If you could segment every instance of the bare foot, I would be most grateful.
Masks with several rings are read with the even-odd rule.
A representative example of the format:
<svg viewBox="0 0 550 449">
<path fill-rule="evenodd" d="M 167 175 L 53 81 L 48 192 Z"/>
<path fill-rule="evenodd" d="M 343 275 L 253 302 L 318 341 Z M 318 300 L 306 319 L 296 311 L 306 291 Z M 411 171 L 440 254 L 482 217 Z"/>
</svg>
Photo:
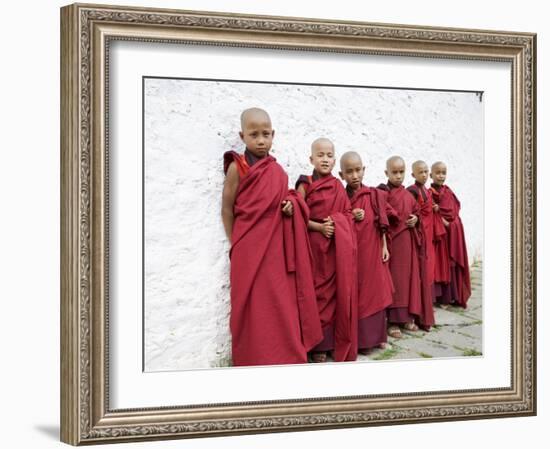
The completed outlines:
<svg viewBox="0 0 550 449">
<path fill-rule="evenodd" d="M 398 339 L 403 337 L 401 331 L 398 326 L 392 325 L 388 327 L 387 332 L 390 337 Z"/>
<path fill-rule="evenodd" d="M 403 328 L 408 331 L 415 332 L 419 330 L 419 328 L 414 322 L 410 322 L 403 325 Z"/>
<path fill-rule="evenodd" d="M 322 363 L 326 362 L 327 358 L 327 353 L 325 352 L 313 352 L 311 356 L 312 362 L 315 363 Z"/>
</svg>

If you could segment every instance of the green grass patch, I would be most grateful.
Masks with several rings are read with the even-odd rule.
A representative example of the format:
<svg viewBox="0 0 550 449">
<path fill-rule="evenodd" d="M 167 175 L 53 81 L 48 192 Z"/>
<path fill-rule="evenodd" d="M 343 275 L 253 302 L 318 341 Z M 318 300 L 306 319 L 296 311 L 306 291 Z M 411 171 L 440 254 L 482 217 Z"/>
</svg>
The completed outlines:
<svg viewBox="0 0 550 449">
<path fill-rule="evenodd" d="M 212 362 L 210 366 L 213 368 L 218 368 L 229 367 L 233 366 L 231 357 L 221 357 Z"/>
<path fill-rule="evenodd" d="M 383 352 L 373 357 L 373 360 L 378 360 L 376 361 L 383 360 L 388 360 L 393 358 L 399 352 L 397 348 L 393 347 L 392 348 L 384 350 Z"/>
<path fill-rule="evenodd" d="M 419 355 L 423 358 L 433 358 L 433 356 L 429 354 L 422 352 L 418 352 Z"/>
<path fill-rule="evenodd" d="M 479 325 L 483 324 L 483 321 L 481 320 L 478 320 L 474 321 L 468 325 Z"/>
<path fill-rule="evenodd" d="M 482 354 L 482 353 L 472 348 L 468 348 L 468 349 L 463 350 L 463 355 L 466 356 L 481 356 Z"/>
</svg>

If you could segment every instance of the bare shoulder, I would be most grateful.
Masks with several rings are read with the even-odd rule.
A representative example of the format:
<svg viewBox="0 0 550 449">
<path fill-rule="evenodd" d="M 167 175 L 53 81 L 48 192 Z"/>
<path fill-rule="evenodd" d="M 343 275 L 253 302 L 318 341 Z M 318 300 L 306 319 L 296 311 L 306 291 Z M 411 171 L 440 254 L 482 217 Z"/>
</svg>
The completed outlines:
<svg viewBox="0 0 550 449">
<path fill-rule="evenodd" d="M 296 186 L 296 191 L 302 195 L 302 197 L 305 197 L 306 193 L 305 183 L 301 183 Z"/>
<path fill-rule="evenodd" d="M 235 161 L 232 161 L 229 165 L 227 169 L 226 176 L 226 181 L 234 180 L 238 181 L 239 177 L 237 165 Z"/>
</svg>

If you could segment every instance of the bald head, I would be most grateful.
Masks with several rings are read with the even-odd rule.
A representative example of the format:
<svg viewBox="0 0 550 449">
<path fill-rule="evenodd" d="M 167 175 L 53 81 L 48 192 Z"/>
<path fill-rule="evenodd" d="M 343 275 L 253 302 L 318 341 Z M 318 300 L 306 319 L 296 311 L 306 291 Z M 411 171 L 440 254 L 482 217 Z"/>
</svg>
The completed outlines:
<svg viewBox="0 0 550 449">
<path fill-rule="evenodd" d="M 358 164 L 362 166 L 362 161 L 360 156 L 357 152 L 353 151 L 348 151 L 341 156 L 340 163 L 340 168 L 343 172 L 344 171 L 346 166 L 350 164 Z"/>
<path fill-rule="evenodd" d="M 386 170 L 390 170 L 394 167 L 401 166 L 405 167 L 405 162 L 403 158 L 399 156 L 393 156 L 386 160 Z"/>
<path fill-rule="evenodd" d="M 437 169 L 444 169 L 446 170 L 447 168 L 445 163 L 441 161 L 436 161 L 438 162 L 433 163 L 431 167 L 431 171 L 433 172 Z"/>
<path fill-rule="evenodd" d="M 321 137 L 314 140 L 311 145 L 311 152 L 312 154 L 319 149 L 330 150 L 334 152 L 334 146 L 333 142 L 329 139 L 324 137 Z"/>
<path fill-rule="evenodd" d="M 444 162 L 439 161 L 432 164 L 431 169 L 430 177 L 432 178 L 433 183 L 437 186 L 441 186 L 446 182 L 447 168 Z"/>
<path fill-rule="evenodd" d="M 348 187 L 355 191 L 361 187 L 365 171 L 360 155 L 354 151 L 350 151 L 343 154 L 340 160 L 340 170 L 339 175 L 346 183 Z"/>
<path fill-rule="evenodd" d="M 250 122 L 263 123 L 267 123 L 271 127 L 271 120 L 269 115 L 266 111 L 260 108 L 255 107 L 244 110 L 241 114 L 241 129 L 244 130 Z"/>
<path fill-rule="evenodd" d="M 428 165 L 424 161 L 420 160 L 416 160 L 412 165 L 413 174 L 416 171 L 421 170 L 428 169 Z"/>
<path fill-rule="evenodd" d="M 312 141 L 311 148 L 310 161 L 313 166 L 315 171 L 321 176 L 325 176 L 331 173 L 336 161 L 335 156 L 334 144 L 327 138 L 322 137 Z"/>
<path fill-rule="evenodd" d="M 424 185 L 428 179 L 429 174 L 429 170 L 428 166 L 425 162 L 421 160 L 416 160 L 412 165 L 412 176 L 418 184 Z"/>
<path fill-rule="evenodd" d="M 386 162 L 386 168 L 385 172 L 387 176 L 390 183 L 395 186 L 400 186 L 403 182 L 405 175 L 405 161 L 399 156 L 391 156 Z"/>
</svg>

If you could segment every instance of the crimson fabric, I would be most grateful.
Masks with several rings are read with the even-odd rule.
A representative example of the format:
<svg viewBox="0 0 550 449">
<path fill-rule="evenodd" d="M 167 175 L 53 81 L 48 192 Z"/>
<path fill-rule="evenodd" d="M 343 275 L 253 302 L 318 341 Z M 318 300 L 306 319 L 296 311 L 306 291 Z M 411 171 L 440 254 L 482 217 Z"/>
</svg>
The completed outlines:
<svg viewBox="0 0 550 449">
<path fill-rule="evenodd" d="M 389 264 L 382 261 L 382 244 L 381 239 L 383 234 L 387 229 L 389 225 L 386 213 L 386 203 L 385 196 L 381 191 L 363 185 L 358 190 L 354 192 L 350 198 L 352 209 L 359 208 L 364 210 L 364 220 L 354 222 L 357 235 L 357 265 L 358 287 L 358 315 L 360 319 L 376 314 L 392 304 L 393 285 L 389 268 Z"/>
<path fill-rule="evenodd" d="M 409 314 L 421 317 L 423 312 L 419 253 L 422 243 L 422 237 L 419 231 L 419 225 L 413 228 L 407 227 L 406 222 L 411 214 L 419 216 L 420 212 L 418 204 L 412 195 L 402 186 L 396 187 L 383 184 L 378 188 L 387 193 L 388 212 L 390 225 L 387 232 L 388 248 L 390 252 L 390 259 L 389 264 L 395 291 L 390 309 L 399 308 L 406 308 Z"/>
<path fill-rule="evenodd" d="M 407 188 L 415 196 L 420 208 L 420 217 L 424 239 L 425 247 L 426 273 L 427 281 L 431 287 L 434 281 L 435 263 L 435 249 L 433 241 L 434 239 L 434 218 L 432 192 L 423 185 L 415 183 Z"/>
<path fill-rule="evenodd" d="M 435 317 L 433 309 L 433 305 L 432 286 L 434 282 L 435 262 L 435 248 L 433 242 L 433 229 L 434 225 L 433 212 L 433 203 L 431 191 L 421 184 L 415 183 L 406 189 L 413 194 L 418 204 L 420 212 L 419 218 L 422 235 L 422 246 L 419 252 L 419 257 L 421 280 L 422 308 L 422 313 L 418 320 L 419 324 L 426 330 L 435 324 Z"/>
<path fill-rule="evenodd" d="M 358 341 L 358 345 L 359 349 L 369 349 L 374 348 L 387 341 L 386 309 L 384 309 L 374 314 L 359 320 Z"/>
<path fill-rule="evenodd" d="M 433 213 L 434 228 L 433 226 L 434 234 L 434 254 L 435 258 L 434 265 L 434 283 L 443 284 L 448 284 L 451 278 L 450 269 L 450 260 L 448 248 L 448 241 L 447 230 L 443 223 L 441 213 L 437 212 Z M 434 201 L 437 204 L 439 200 L 438 194 L 431 190 Z"/>
<path fill-rule="evenodd" d="M 444 185 L 438 188 L 432 184 L 432 192 L 435 200 L 439 205 L 439 214 L 449 222 L 447 229 L 447 237 L 451 276 L 451 282 L 454 282 L 453 288 L 456 289 L 456 297 L 452 299 L 460 306 L 466 308 L 468 300 L 471 294 L 471 289 L 468 257 L 463 225 L 459 215 L 460 209 L 460 202 L 454 193 L 448 186 Z"/>
<path fill-rule="evenodd" d="M 304 347 L 309 351 L 323 339 L 319 315 L 317 307 L 312 265 L 312 254 L 308 236 L 307 224 L 309 220 L 309 209 L 301 195 L 294 190 L 290 190 L 286 199 L 292 202 L 294 212 L 292 217 L 283 216 L 284 234 L 284 246 L 287 269 L 289 273 L 295 273 L 297 303 L 300 317 L 300 325 Z"/>
<path fill-rule="evenodd" d="M 231 307 L 230 326 L 232 337 L 232 356 L 234 366 L 306 363 L 308 350 L 320 341 L 321 335 L 312 280 L 311 260 L 306 238 L 307 220 L 307 206 L 292 193 L 289 196 L 287 175 L 272 156 L 266 156 L 249 167 L 240 180 L 234 207 L 234 223 L 232 235 L 231 262 Z M 281 202 L 289 198 L 294 204 L 295 214 L 290 218 L 281 213 Z M 224 166 L 226 173 L 232 159 L 238 164 L 244 159 L 237 152 L 229 152 L 224 155 Z"/>
<path fill-rule="evenodd" d="M 387 308 L 387 314 L 388 322 L 392 324 L 404 324 L 413 322 L 416 320 L 416 316 L 409 313 L 408 307 L 397 307 L 395 308 Z"/>
<path fill-rule="evenodd" d="M 356 251 L 355 233 L 351 216 L 351 206 L 345 190 L 341 182 L 331 175 L 314 180 L 310 177 L 306 183 L 306 202 L 310 209 L 310 220 L 321 222 L 330 215 L 335 224 L 335 232 L 333 238 L 328 239 L 319 232 L 310 231 L 309 236 L 313 257 L 313 267 L 316 296 L 322 326 L 324 330 L 331 326 L 334 326 L 334 360 L 339 361 L 355 360 L 357 356 L 357 302 Z M 326 340 L 316 350 L 326 350 Z"/>
</svg>

